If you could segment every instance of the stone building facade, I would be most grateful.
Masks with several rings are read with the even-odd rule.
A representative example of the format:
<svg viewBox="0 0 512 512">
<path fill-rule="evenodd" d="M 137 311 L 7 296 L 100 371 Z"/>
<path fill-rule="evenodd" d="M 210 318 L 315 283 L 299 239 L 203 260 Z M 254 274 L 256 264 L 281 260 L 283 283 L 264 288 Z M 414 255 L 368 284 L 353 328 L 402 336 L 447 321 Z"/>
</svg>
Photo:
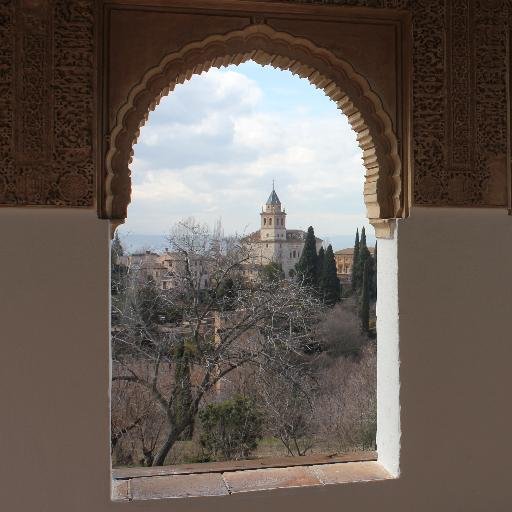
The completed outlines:
<svg viewBox="0 0 512 512">
<path fill-rule="evenodd" d="M 338 278 L 342 284 L 346 284 L 351 282 L 351 278 L 353 266 L 354 248 L 345 248 L 334 253 L 336 264 L 337 274 Z M 375 247 L 368 247 L 371 255 L 373 256 L 375 252 Z"/>
<path fill-rule="evenodd" d="M 253 264 L 257 266 L 267 265 L 272 262 L 280 264 L 286 277 L 290 276 L 299 260 L 303 250 L 307 233 L 302 230 L 286 228 L 286 213 L 274 188 L 274 186 L 260 214 L 260 230 L 251 233 L 246 239 L 253 255 Z M 316 237 L 316 250 L 320 250 L 323 240 Z"/>
<path fill-rule="evenodd" d="M 129 268 L 134 273 L 138 272 L 146 278 L 151 277 L 154 281 L 157 287 L 163 290 L 167 290 L 176 286 L 178 282 L 183 280 L 187 274 L 186 269 L 186 259 L 181 253 L 166 250 L 161 254 L 151 251 L 147 251 L 123 256 L 119 258 L 119 263 Z M 192 278 L 198 285 L 202 289 L 207 288 L 209 284 L 208 267 L 205 261 L 200 257 L 196 257 L 190 256 L 188 262 L 190 266 L 190 274 Z"/>
</svg>

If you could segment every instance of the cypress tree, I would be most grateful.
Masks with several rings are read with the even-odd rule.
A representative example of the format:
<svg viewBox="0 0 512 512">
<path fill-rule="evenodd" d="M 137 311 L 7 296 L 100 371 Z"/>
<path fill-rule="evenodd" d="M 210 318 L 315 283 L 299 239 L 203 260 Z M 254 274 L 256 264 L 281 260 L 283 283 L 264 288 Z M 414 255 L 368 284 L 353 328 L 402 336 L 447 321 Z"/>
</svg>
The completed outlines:
<svg viewBox="0 0 512 512">
<path fill-rule="evenodd" d="M 371 283 L 371 292 L 370 294 L 371 300 L 375 301 L 377 298 L 377 241 L 375 244 L 374 254 L 372 260 L 372 269 L 371 278 L 372 276 Z"/>
<path fill-rule="evenodd" d="M 366 237 L 365 228 L 363 227 L 361 231 L 361 236 L 359 244 L 359 248 L 357 260 L 354 257 L 353 270 L 353 277 L 355 274 L 356 290 L 360 290 L 362 286 L 364 268 L 367 260 L 371 258 L 371 254 L 368 249 L 366 243 Z"/>
<path fill-rule="evenodd" d="M 191 359 L 192 343 L 182 339 L 177 344 L 175 351 L 175 385 L 173 395 L 173 405 L 172 409 L 173 415 L 173 419 L 177 427 L 183 424 L 190 423 L 183 431 L 181 435 L 181 440 L 187 440 L 191 438 L 193 433 L 193 422 L 190 422 L 190 413 L 192 402 L 191 368 Z"/>
<path fill-rule="evenodd" d="M 358 274 L 356 270 L 357 265 L 359 261 L 360 240 L 359 239 L 359 231 L 357 228 L 354 246 L 352 266 L 352 278 L 351 280 L 352 292 L 356 291 L 358 287 L 358 281 L 357 283 Z"/>
<path fill-rule="evenodd" d="M 362 287 L 360 307 L 360 313 L 361 327 L 363 332 L 368 333 L 369 331 L 369 315 L 370 309 L 369 305 L 370 299 L 369 295 L 370 293 L 370 269 L 371 261 L 368 259 L 365 263 L 363 271 Z"/>
<path fill-rule="evenodd" d="M 365 228 L 363 225 L 361 232 L 360 245 L 362 246 L 366 246 L 367 242 L 366 241 L 366 235 Z"/>
<path fill-rule="evenodd" d="M 333 305 L 340 300 L 340 284 L 337 275 L 336 264 L 333 250 L 331 245 L 329 245 L 326 251 L 323 260 L 322 276 L 320 281 L 322 294 L 325 304 L 332 306 Z"/>
<path fill-rule="evenodd" d="M 324 267 L 325 251 L 322 245 L 319 250 L 317 258 L 317 266 L 318 286 L 321 293 L 322 294 L 323 292 L 323 275 Z"/>
<path fill-rule="evenodd" d="M 316 250 L 316 239 L 313 227 L 309 226 L 303 250 L 299 261 L 296 266 L 297 276 L 298 280 L 305 285 L 317 288 L 318 286 L 317 260 L 318 258 Z"/>
</svg>

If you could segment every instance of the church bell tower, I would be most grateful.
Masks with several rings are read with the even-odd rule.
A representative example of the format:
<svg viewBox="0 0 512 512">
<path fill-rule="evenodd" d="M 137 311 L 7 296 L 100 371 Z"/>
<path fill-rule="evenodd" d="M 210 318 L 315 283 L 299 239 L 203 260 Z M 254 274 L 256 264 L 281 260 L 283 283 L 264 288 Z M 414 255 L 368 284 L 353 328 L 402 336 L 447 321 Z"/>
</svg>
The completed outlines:
<svg viewBox="0 0 512 512">
<path fill-rule="evenodd" d="M 274 182 L 272 191 L 265 205 L 260 214 L 261 220 L 261 241 L 275 242 L 276 241 L 286 241 L 286 212 L 281 207 L 281 203 L 275 191 Z"/>
</svg>

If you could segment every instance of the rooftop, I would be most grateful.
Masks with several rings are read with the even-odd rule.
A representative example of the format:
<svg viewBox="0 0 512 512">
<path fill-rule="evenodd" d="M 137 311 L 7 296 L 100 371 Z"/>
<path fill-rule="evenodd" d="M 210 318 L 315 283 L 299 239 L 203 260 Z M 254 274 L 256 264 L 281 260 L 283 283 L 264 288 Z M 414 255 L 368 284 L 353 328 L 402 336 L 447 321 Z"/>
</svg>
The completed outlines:
<svg viewBox="0 0 512 512">
<path fill-rule="evenodd" d="M 267 200 L 266 204 L 269 205 L 281 205 L 281 203 L 274 189 L 273 189 Z"/>
<path fill-rule="evenodd" d="M 337 251 L 333 254 L 338 255 L 353 255 L 354 251 L 354 250 L 353 246 L 352 248 L 347 248 L 340 250 Z M 369 252 L 373 255 L 375 251 L 375 249 L 373 246 L 369 246 L 371 247 L 368 247 Z"/>
</svg>

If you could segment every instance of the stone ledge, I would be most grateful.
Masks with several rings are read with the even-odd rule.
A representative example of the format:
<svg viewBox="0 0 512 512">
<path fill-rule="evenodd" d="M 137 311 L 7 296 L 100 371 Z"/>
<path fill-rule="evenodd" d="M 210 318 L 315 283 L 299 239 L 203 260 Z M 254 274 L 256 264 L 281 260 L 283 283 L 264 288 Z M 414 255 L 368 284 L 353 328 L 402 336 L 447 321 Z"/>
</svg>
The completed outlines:
<svg viewBox="0 0 512 512">
<path fill-rule="evenodd" d="M 360 451 L 342 454 L 322 455 L 309 455 L 297 457 L 267 457 L 255 459 L 232 461 L 196 463 L 150 467 L 113 468 L 112 473 L 114 480 L 122 480 L 134 478 L 183 474 L 210 473 L 223 473 L 231 471 L 236 471 L 254 469 L 300 466 L 307 466 L 351 462 L 374 461 L 378 460 L 376 451 Z"/>
<path fill-rule="evenodd" d="M 114 479 L 112 487 L 112 501 L 148 500 L 154 499 L 217 496 L 284 488 L 307 487 L 391 479 L 393 478 L 377 461 L 363 461 L 361 462 L 343 462 L 303 466 L 251 469 L 211 473 L 158 475 L 119 479 Z"/>
</svg>

